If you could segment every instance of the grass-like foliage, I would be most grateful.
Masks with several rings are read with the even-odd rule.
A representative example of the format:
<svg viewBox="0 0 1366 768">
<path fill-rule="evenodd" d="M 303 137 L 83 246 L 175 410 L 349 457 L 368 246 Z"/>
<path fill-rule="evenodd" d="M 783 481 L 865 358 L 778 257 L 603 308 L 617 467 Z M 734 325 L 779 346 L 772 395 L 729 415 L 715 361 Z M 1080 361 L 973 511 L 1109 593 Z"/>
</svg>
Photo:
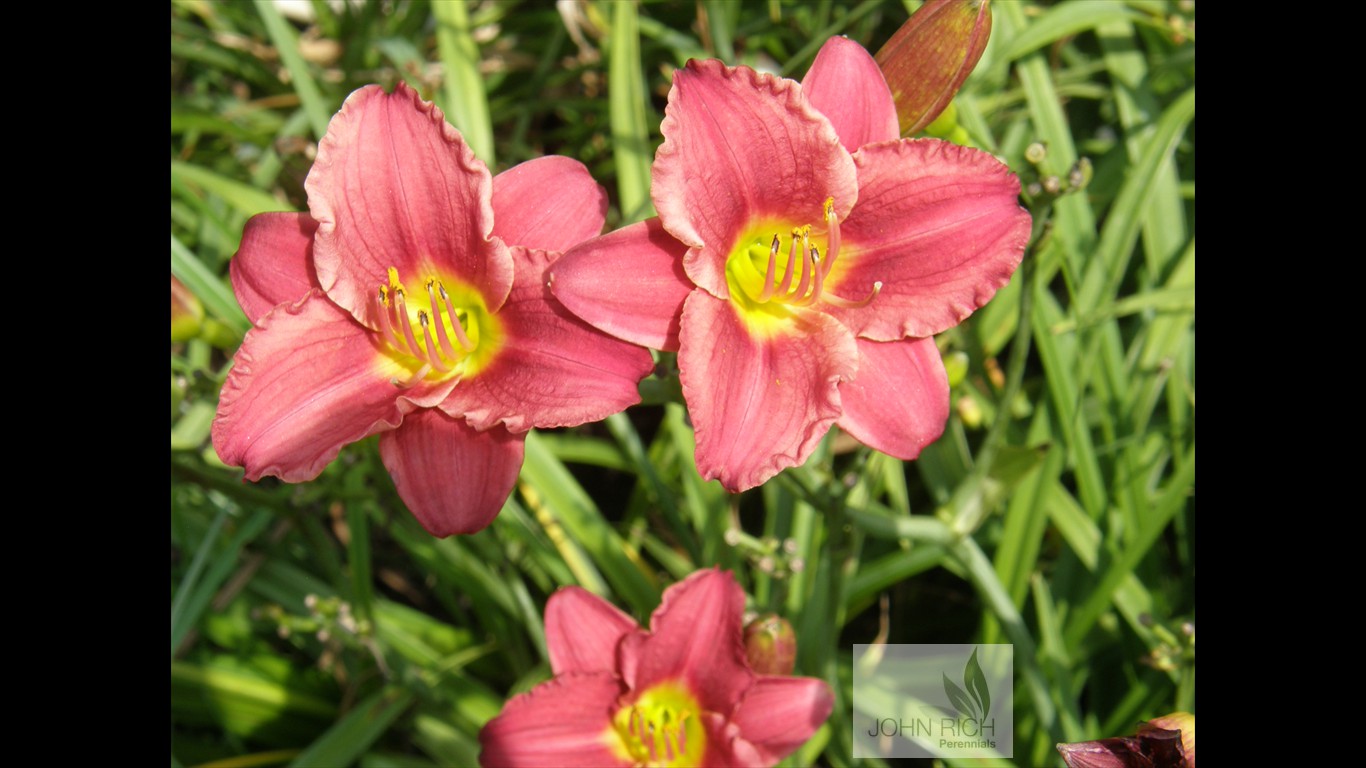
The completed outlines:
<svg viewBox="0 0 1366 768">
<path fill-rule="evenodd" d="M 958 137 L 1001 158 L 1021 177 L 1035 229 L 1021 269 L 991 303 L 937 340 L 950 369 L 954 409 L 944 436 L 912 463 L 872 452 L 834 431 L 807 463 L 739 496 L 697 476 L 693 436 L 670 355 L 642 385 L 645 403 L 593 426 L 529 434 L 519 486 L 491 527 L 473 536 L 434 540 L 402 506 L 372 438 L 349 448 L 313 483 L 245 482 L 215 457 L 207 435 L 231 358 L 248 325 L 225 277 L 248 216 L 267 210 L 307 210 L 303 182 L 330 117 L 355 87 L 406 81 L 436 103 L 494 173 L 545 153 L 580 159 L 610 194 L 609 228 L 651 216 L 650 171 L 672 70 L 702 56 L 800 78 L 827 37 L 844 34 L 875 52 L 919 4 L 913 0 L 697 2 L 223 2 L 176 0 L 171 3 L 171 272 L 203 305 L 198 335 L 171 345 L 171 765 L 477 765 L 479 728 L 513 695 L 549 678 L 542 615 L 549 594 L 576 583 L 646 621 L 668 585 L 707 565 L 733 570 L 757 611 L 785 615 L 798 635 L 797 673 L 828 679 L 837 696 L 834 715 L 785 765 L 851 765 L 850 645 L 873 642 L 1014 643 L 1015 673 L 1013 711 L 1014 765 L 1057 764 L 1053 744 L 1132 732 L 1135 723 L 1176 710 L 1194 711 L 1195 452 L 1194 9 L 1186 0 L 995 2 L 991 45 L 956 100 Z"/>
</svg>

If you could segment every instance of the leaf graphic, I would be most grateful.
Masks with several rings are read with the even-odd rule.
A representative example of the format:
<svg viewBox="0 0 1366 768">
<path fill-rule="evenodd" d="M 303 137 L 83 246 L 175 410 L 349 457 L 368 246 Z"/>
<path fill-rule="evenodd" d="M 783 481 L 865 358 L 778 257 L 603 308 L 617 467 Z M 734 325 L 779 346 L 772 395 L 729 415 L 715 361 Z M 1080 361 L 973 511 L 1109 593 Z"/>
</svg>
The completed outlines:
<svg viewBox="0 0 1366 768">
<path fill-rule="evenodd" d="M 960 714 L 969 718 L 974 718 L 973 709 L 973 704 L 964 691 L 947 678 L 947 674 L 943 674 L 944 687 L 946 694 Z"/>
<path fill-rule="evenodd" d="M 969 693 L 977 703 L 981 712 L 981 719 L 985 720 L 989 711 L 991 701 L 986 679 L 977 658 L 977 650 L 975 647 L 964 670 L 964 685 Z"/>
</svg>

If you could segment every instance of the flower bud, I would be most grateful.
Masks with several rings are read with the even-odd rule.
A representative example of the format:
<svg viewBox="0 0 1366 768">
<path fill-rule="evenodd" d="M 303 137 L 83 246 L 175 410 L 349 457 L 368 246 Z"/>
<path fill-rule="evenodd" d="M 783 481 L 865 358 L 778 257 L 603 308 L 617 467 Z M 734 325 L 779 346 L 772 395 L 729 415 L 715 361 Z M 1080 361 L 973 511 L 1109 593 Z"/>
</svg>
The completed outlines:
<svg viewBox="0 0 1366 768">
<path fill-rule="evenodd" d="M 903 136 L 925 129 L 950 103 L 954 96 L 981 57 L 990 35 L 991 19 L 989 0 L 928 0 L 891 38 L 875 56 L 893 95 Z"/>
<path fill-rule="evenodd" d="M 1136 736 L 1107 738 L 1093 741 L 1056 745 L 1068 768 L 1195 768 L 1194 749 L 1194 716 L 1186 713 L 1173 713 L 1140 725 Z"/>
<path fill-rule="evenodd" d="M 750 666 L 756 673 L 771 675 L 790 675 L 795 667 L 796 653 L 796 639 L 794 630 L 788 621 L 778 615 L 768 614 L 760 616 L 748 624 L 744 630 L 744 641 L 747 658 Z"/>
<path fill-rule="evenodd" d="M 192 293 L 177 279 L 172 274 L 171 279 L 171 342 L 184 342 L 198 335 L 204 314 L 203 308 L 196 296 Z"/>
<path fill-rule="evenodd" d="M 1195 768 L 1195 715 L 1184 712 L 1178 712 L 1152 719 L 1146 726 L 1140 727 L 1140 736 L 1146 727 L 1154 727 L 1159 729 L 1176 730 L 1181 733 L 1181 741 L 1185 759 L 1185 768 Z"/>
</svg>

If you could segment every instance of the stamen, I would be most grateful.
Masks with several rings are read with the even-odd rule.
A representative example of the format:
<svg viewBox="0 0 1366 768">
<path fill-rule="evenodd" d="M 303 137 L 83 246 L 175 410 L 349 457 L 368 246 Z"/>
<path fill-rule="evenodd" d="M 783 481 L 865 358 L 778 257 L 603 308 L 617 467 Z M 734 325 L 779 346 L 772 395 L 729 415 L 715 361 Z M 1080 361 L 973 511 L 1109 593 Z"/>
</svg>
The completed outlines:
<svg viewBox="0 0 1366 768">
<path fill-rule="evenodd" d="M 778 290 L 778 295 L 785 297 L 789 294 L 794 273 L 795 264 L 798 259 L 797 240 L 799 230 L 795 228 L 792 231 L 792 238 L 789 253 L 788 261 L 785 267 L 783 280 Z"/>
<path fill-rule="evenodd" d="M 873 288 L 868 296 L 861 300 L 856 301 L 842 298 L 834 294 L 828 294 L 825 298 L 826 302 L 835 306 L 846 308 L 860 308 L 869 305 L 879 293 L 883 285 L 882 281 L 877 281 L 873 284 Z"/>
<path fill-rule="evenodd" d="M 423 351 L 413 332 L 406 307 L 405 294 L 401 288 L 394 291 L 395 299 L 394 304 L 397 316 L 396 320 L 408 344 L 408 352 L 414 356 L 423 357 Z"/>
<path fill-rule="evenodd" d="M 386 288 L 380 286 L 377 311 L 379 325 L 388 343 L 396 349 L 403 349 L 403 343 L 396 334 L 390 316 L 391 308 L 389 304 Z"/>
<path fill-rule="evenodd" d="M 838 218 L 833 208 L 833 198 L 828 198 L 825 204 L 825 216 L 827 223 L 827 258 L 824 268 L 824 273 L 828 275 L 833 266 L 838 255 L 841 243 L 841 238 Z"/>
<path fill-rule="evenodd" d="M 425 364 L 406 380 L 401 382 L 397 377 L 391 378 L 391 384 L 402 389 L 410 388 L 414 384 L 422 379 L 431 371 L 431 364 Z"/>
<path fill-rule="evenodd" d="M 812 265 L 813 279 L 813 287 L 810 296 L 799 295 L 793 299 L 791 303 L 798 306 L 810 306 L 817 302 L 821 297 L 825 272 L 823 271 L 818 249 L 812 245 L 809 250 L 809 258 Z"/>
<path fill-rule="evenodd" d="M 806 294 L 810 285 L 811 271 L 812 264 L 810 260 L 806 258 L 807 250 L 809 243 L 808 238 L 804 233 L 802 247 L 800 256 L 802 264 L 802 268 L 801 277 L 796 290 L 793 295 L 794 299 L 798 299 Z"/>
<path fill-rule="evenodd" d="M 422 327 L 426 344 L 426 355 L 432 366 L 438 371 L 442 373 L 450 372 L 451 368 L 444 363 L 434 344 L 432 333 L 430 327 L 430 321 L 427 313 L 423 310 L 418 310 L 419 323 Z"/>
<path fill-rule="evenodd" d="M 776 256 L 780 247 L 780 240 L 775 233 L 770 250 L 763 289 L 760 294 L 755 300 L 760 303 L 766 303 L 773 296 L 776 267 Z"/>
<path fill-rule="evenodd" d="M 455 308 L 443 286 L 439 284 L 437 285 L 441 297 L 447 308 L 450 321 L 457 341 L 466 352 L 472 351 L 475 345 L 469 340 L 466 334 Z"/>
<path fill-rule="evenodd" d="M 812 246 L 810 253 L 813 264 L 814 278 L 814 286 L 810 299 L 810 303 L 813 304 L 818 301 L 821 297 L 824 279 L 828 269 L 823 267 L 820 259 L 818 248 Z"/>
<path fill-rule="evenodd" d="M 434 289 L 435 281 L 429 279 L 426 285 L 436 328 L 436 334 L 439 340 L 440 346 L 446 357 L 452 360 L 458 360 L 459 357 L 451 344 L 445 331 L 440 306 L 437 301 Z M 452 315 L 452 320 L 456 319 Z"/>
</svg>

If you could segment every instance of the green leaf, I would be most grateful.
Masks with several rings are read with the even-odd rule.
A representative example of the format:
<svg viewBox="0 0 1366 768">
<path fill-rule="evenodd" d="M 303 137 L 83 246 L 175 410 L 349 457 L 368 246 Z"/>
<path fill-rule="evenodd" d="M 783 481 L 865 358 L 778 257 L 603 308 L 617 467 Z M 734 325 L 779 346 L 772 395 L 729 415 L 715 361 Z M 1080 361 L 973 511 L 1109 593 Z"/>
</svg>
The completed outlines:
<svg viewBox="0 0 1366 768">
<path fill-rule="evenodd" d="M 1102 302 L 1115 295 L 1126 273 L 1126 267 L 1138 236 L 1142 214 L 1146 209 L 1153 180 L 1182 136 L 1195 113 L 1195 88 L 1191 87 L 1164 111 L 1154 131 L 1146 140 L 1141 156 L 1126 172 L 1125 181 L 1107 214 L 1104 226 L 1077 299 L 1078 311 L 1089 313 L 1096 311 Z"/>
<path fill-rule="evenodd" d="M 414 700 L 414 692 L 390 688 L 378 692 L 359 704 L 295 759 L 290 765 L 298 767 L 326 765 L 348 765 L 356 762 L 408 707 Z"/>
<path fill-rule="evenodd" d="M 532 432 L 527 435 L 522 479 L 539 495 L 544 507 L 572 538 L 586 552 L 610 583 L 614 592 L 626 600 L 639 615 L 646 615 L 659 604 L 659 593 L 652 574 L 628 553 L 628 547 L 617 532 L 608 524 L 587 493 L 562 464 L 553 457 L 542 443 L 538 434 Z M 584 584 L 585 588 L 601 590 L 601 584 Z"/>
<path fill-rule="evenodd" d="M 1087 2 L 1061 3 L 1051 8 L 1007 42 L 1003 58 L 1008 61 L 1016 59 L 1065 37 L 1069 37 L 1113 21 L 1144 21 L 1145 17 L 1114 0 L 1091 0 Z"/>
<path fill-rule="evenodd" d="M 638 222 L 655 214 L 650 195 L 650 175 L 653 152 L 649 136 L 648 97 L 642 74 L 637 7 L 635 2 L 620 2 L 612 4 L 612 25 L 609 50 L 609 99 L 611 128 L 621 210 L 624 224 Z"/>
<path fill-rule="evenodd" d="M 325 135 L 332 110 L 324 99 L 306 63 L 300 54 L 297 36 L 291 26 L 284 20 L 276 6 L 271 0 L 256 0 L 255 6 L 290 76 L 290 81 L 308 116 L 315 138 L 320 139 Z"/>
<path fill-rule="evenodd" d="M 490 115 L 484 87 L 484 80 L 479 70 L 480 54 L 472 35 L 466 2 L 436 2 L 431 5 L 432 14 L 436 17 L 438 49 L 445 69 L 446 88 L 442 106 L 448 120 L 460 131 L 475 154 L 489 166 L 493 166 L 495 154 Z"/>
<path fill-rule="evenodd" d="M 278 200 L 273 196 L 247 184 L 228 178 L 205 168 L 184 162 L 172 160 L 169 165 L 172 182 L 178 181 L 204 190 L 220 197 L 231 206 L 244 215 L 249 216 L 264 212 L 293 211 L 289 205 Z"/>
<path fill-rule="evenodd" d="M 229 289 L 222 280 L 210 272 L 175 236 L 170 237 L 170 272 L 177 278 L 197 297 L 214 317 L 228 325 L 240 334 L 245 333 L 251 326 Z"/>
</svg>

